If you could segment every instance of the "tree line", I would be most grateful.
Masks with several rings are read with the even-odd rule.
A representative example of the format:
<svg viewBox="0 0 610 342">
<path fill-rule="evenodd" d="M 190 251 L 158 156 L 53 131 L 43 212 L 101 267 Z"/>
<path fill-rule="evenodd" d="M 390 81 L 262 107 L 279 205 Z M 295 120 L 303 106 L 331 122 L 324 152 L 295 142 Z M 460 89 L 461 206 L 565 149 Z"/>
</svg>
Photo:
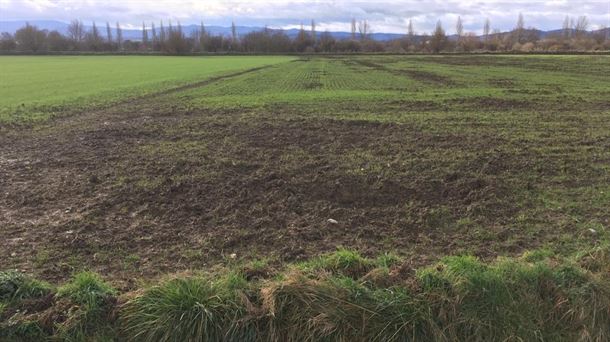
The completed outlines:
<svg viewBox="0 0 610 342">
<path fill-rule="evenodd" d="M 98 27 L 94 21 L 89 29 L 79 20 L 74 20 L 68 25 L 65 35 L 57 31 L 42 30 L 27 23 L 13 35 L 5 32 L 0 35 L 0 51 L 34 53 L 79 51 L 104 52 L 153 52 L 174 55 L 194 53 L 330 53 L 363 52 L 421 53 L 498 51 L 503 52 L 517 51 L 522 52 L 597 51 L 610 49 L 609 29 L 588 32 L 589 24 L 587 17 L 565 18 L 562 29 L 553 34 L 542 37 L 541 32 L 531 27 L 526 28 L 523 15 L 519 14 L 516 25 L 511 31 L 501 32 L 496 29 L 492 30 L 490 20 L 486 19 L 482 27 L 483 34 L 479 36 L 472 32 L 465 32 L 462 20 L 459 16 L 455 25 L 455 35 L 448 36 L 440 20 L 431 33 L 417 34 L 410 19 L 404 37 L 387 41 L 372 40 L 371 24 L 366 20 L 351 19 L 349 38 L 337 39 L 329 32 L 317 32 L 314 20 L 307 29 L 302 25 L 296 36 L 291 38 L 284 31 L 267 28 L 238 36 L 236 25 L 232 22 L 230 35 L 212 35 L 202 22 L 197 29 L 187 34 L 179 22 L 174 26 L 170 20 L 166 26 L 162 21 L 157 25 L 153 22 L 150 27 L 142 23 L 141 40 L 124 39 L 121 26 L 118 22 L 112 26 L 108 21 L 104 27 Z"/>
</svg>

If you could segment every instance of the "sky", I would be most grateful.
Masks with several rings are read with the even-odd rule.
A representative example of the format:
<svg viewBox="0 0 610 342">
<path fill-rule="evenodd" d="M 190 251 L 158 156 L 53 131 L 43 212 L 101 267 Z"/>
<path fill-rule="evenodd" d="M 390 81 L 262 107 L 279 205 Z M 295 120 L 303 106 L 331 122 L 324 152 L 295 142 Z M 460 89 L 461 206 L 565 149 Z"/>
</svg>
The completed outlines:
<svg viewBox="0 0 610 342">
<path fill-rule="evenodd" d="M 416 1 L 290 1 L 266 0 L 234 1 L 208 0 L 105 0 L 0 0 L 0 21 L 21 20 L 57 20 L 67 22 L 76 18 L 89 22 L 119 21 L 123 27 L 140 27 L 143 21 L 173 20 L 186 24 L 198 23 L 202 20 L 208 25 L 229 26 L 233 20 L 238 26 L 268 26 L 274 28 L 296 28 L 302 23 L 308 26 L 313 18 L 319 31 L 349 31 L 351 18 L 369 21 L 373 32 L 384 33 L 404 33 L 410 19 L 417 33 L 431 32 L 439 19 L 448 33 L 453 33 L 457 17 L 461 16 L 465 30 L 480 34 L 485 18 L 489 18 L 493 29 L 508 30 L 515 26 L 519 13 L 523 14 L 526 26 L 546 30 L 560 28 L 566 15 L 574 17 L 586 15 L 593 29 L 610 26 L 610 0 L 571 0 L 527 1 L 519 0 L 505 1 L 444 1 L 440 0 Z"/>
</svg>

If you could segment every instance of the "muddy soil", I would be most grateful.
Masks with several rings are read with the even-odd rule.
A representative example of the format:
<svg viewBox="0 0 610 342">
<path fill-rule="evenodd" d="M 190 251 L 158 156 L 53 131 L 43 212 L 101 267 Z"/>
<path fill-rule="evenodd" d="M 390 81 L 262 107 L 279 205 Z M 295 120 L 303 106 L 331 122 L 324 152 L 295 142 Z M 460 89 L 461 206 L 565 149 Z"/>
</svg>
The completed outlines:
<svg viewBox="0 0 610 342">
<path fill-rule="evenodd" d="M 464 249 L 490 259 L 499 254 L 514 254 L 543 242 L 536 239 L 522 239 L 517 228 L 505 225 L 524 204 L 517 190 L 529 186 L 510 177 L 510 170 L 530 168 L 531 155 L 505 154 L 498 149 L 506 140 L 493 134 L 430 133 L 413 125 L 292 117 L 289 112 L 280 117 L 234 110 L 193 109 L 182 105 L 170 96 L 183 89 L 176 90 L 54 120 L 42 125 L 6 129 L 0 136 L 0 228 L 0 269 L 20 269 L 51 281 L 63 280 L 76 270 L 92 269 L 130 289 L 136 280 L 187 269 L 207 269 L 234 253 L 240 258 L 268 258 L 277 263 L 300 260 L 333 250 L 338 246 L 353 248 L 372 256 L 392 250 L 426 263 L 451 251 L 458 253 Z M 430 154 L 453 150 L 476 155 L 444 166 Z M 487 239 L 471 233 L 455 223 L 465 217 L 487 230 Z M 188 87 L 203 87 L 216 79 Z"/>
</svg>

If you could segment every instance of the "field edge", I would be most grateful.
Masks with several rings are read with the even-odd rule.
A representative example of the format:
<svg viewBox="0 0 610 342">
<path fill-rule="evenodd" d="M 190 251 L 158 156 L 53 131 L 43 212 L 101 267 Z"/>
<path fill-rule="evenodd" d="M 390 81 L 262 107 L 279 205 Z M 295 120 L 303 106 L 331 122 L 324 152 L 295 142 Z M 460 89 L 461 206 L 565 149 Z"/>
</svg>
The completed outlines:
<svg viewBox="0 0 610 342">
<path fill-rule="evenodd" d="M 0 337 L 15 341 L 48 338 L 83 340 L 237 340 L 241 341 L 356 340 L 400 341 L 405 340 L 489 340 L 522 339 L 603 341 L 608 338 L 610 319 L 610 245 L 605 244 L 565 259 L 547 250 L 530 251 L 517 258 L 503 257 L 491 262 L 483 262 L 472 256 L 447 257 L 430 266 L 414 269 L 410 262 L 389 254 L 367 259 L 354 250 L 344 249 L 276 270 L 264 260 L 239 261 L 228 255 L 226 266 L 204 271 L 192 271 L 164 276 L 133 291 L 120 293 L 98 275 L 87 271 L 76 274 L 67 283 L 57 287 L 14 271 L 0 272 Z"/>
</svg>

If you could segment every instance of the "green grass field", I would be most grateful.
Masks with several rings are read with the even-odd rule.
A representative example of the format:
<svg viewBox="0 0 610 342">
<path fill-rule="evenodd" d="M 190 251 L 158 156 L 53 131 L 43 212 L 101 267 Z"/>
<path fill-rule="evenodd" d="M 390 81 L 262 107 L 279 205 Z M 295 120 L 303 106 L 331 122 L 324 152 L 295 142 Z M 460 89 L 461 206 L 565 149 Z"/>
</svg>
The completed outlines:
<svg viewBox="0 0 610 342">
<path fill-rule="evenodd" d="M 0 230 L 0 312 L 0 338 L 95 340 L 374 341 L 609 340 L 610 312 L 610 58 L 606 56 L 389 56 L 358 55 L 314 57 L 225 57 L 203 58 L 149 57 L 0 57 L 2 73 L 16 82 L 0 84 Z M 66 70 L 74 62 L 84 69 Z"/>
<path fill-rule="evenodd" d="M 12 121 L 44 119 L 54 113 L 76 108 L 81 109 L 110 103 L 123 99 L 177 86 L 230 72 L 274 64 L 292 59 L 288 57 L 163 57 L 149 56 L 145 57 L 123 56 L 65 56 L 61 57 L 29 56 L 10 57 L 0 56 L 0 73 L 2 77 L 0 84 L 0 121 Z"/>
</svg>

